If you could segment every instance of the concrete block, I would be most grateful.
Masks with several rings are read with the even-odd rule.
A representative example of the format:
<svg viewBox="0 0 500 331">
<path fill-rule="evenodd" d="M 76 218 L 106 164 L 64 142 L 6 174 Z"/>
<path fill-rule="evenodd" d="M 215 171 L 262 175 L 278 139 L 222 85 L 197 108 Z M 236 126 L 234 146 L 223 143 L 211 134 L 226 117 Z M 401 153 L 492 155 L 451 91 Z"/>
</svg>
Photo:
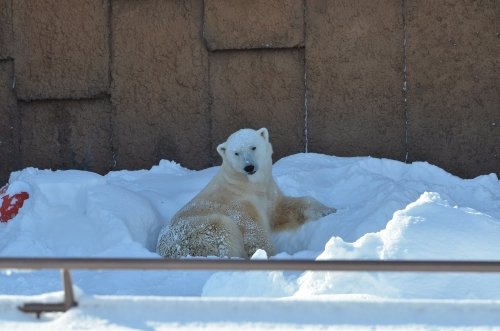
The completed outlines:
<svg viewBox="0 0 500 331">
<path fill-rule="evenodd" d="M 18 134 L 19 128 L 17 118 L 17 102 L 12 88 L 14 73 L 14 66 L 13 61 L 0 61 L 0 161 L 0 187 L 7 182 L 9 175 L 12 171 L 18 170 L 19 162 L 19 153 L 18 155 L 19 145 Z"/>
<path fill-rule="evenodd" d="M 12 26 L 12 0 L 0 0 L 0 59 L 6 59 L 12 56 L 12 43 L 13 39 Z"/>
<path fill-rule="evenodd" d="M 238 129 L 247 127 L 256 129 L 267 127 L 270 133 L 270 137 L 274 152 L 273 159 L 277 160 L 283 156 L 305 151 L 304 122 L 304 83 L 303 50 L 249 50 L 247 51 L 221 52 L 213 53 L 210 57 L 210 83 L 212 98 L 212 122 L 213 152 L 219 143 L 224 142 L 229 135 Z M 220 157 L 214 152 L 215 160 L 220 163 Z"/>
<path fill-rule="evenodd" d="M 71 0 L 65 1 L 49 0 L 45 1 L 29 0 L 15 0 L 13 4 L 13 24 L 14 28 L 17 89 L 18 98 L 25 100 L 64 98 L 87 98 L 108 93 L 109 87 L 109 57 L 108 2 L 104 0 Z"/>
<path fill-rule="evenodd" d="M 408 76 L 409 84 L 408 99 L 409 155 L 411 161 L 426 160 L 462 177 L 470 177 L 493 172 L 500 174 L 500 45 L 498 37 L 498 1 L 435 1 L 427 0 L 416 3 L 408 1 L 407 10 L 408 52 Z"/>
<path fill-rule="evenodd" d="M 111 104 L 109 99 L 95 100 L 38 101 L 18 103 L 21 116 L 21 151 L 22 167 L 34 166 L 39 168 L 58 169 L 79 169 L 92 171 L 104 174 L 111 170 L 113 166 L 113 155 L 111 143 Z"/>
<path fill-rule="evenodd" d="M 184 166 L 192 168 L 202 168 L 210 165 L 209 115 L 208 110 L 208 68 L 207 51 L 203 44 L 202 33 L 203 0 L 178 1 L 146 0 L 142 1 L 113 1 L 113 31 L 112 100 L 114 112 L 114 141 L 117 153 L 117 167 L 126 169 L 149 168 L 163 159 L 175 160 Z"/>
<path fill-rule="evenodd" d="M 404 160 L 406 152 L 405 141 L 405 118 L 403 89 L 403 32 L 401 2 L 387 0 L 361 1 L 342 0 L 338 1 L 319 0 L 306 2 L 306 55 L 308 131 L 309 151 L 346 156 L 358 156 L 367 155 Z"/>
<path fill-rule="evenodd" d="M 209 50 L 228 49 L 273 48 L 294 47 L 303 46 L 304 24 L 304 5 L 303 0 L 275 0 L 271 1 L 263 0 L 205 0 L 205 37 Z"/>
</svg>

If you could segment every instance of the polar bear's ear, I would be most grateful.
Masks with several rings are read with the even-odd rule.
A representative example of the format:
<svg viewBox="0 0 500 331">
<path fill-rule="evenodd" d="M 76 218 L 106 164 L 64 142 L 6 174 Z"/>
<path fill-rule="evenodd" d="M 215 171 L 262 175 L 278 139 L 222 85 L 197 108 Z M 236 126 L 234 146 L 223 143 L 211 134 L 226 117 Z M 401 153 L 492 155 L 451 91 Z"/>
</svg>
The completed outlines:
<svg viewBox="0 0 500 331">
<path fill-rule="evenodd" d="M 217 146 L 217 151 L 223 159 L 225 157 L 226 147 L 226 143 L 223 143 Z"/>
<path fill-rule="evenodd" d="M 269 134 L 267 128 L 262 128 L 257 131 L 259 135 L 260 134 L 266 141 L 269 141 Z"/>
</svg>

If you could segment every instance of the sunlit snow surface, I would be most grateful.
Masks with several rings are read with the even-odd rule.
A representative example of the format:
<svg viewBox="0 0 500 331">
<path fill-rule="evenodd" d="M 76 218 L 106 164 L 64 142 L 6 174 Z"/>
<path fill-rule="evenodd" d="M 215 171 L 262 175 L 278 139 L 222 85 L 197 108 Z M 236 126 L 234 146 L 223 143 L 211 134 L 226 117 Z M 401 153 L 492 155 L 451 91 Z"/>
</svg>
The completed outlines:
<svg viewBox="0 0 500 331">
<path fill-rule="evenodd" d="M 301 325 L 323 327 L 335 324 L 362 326 L 410 324 L 417 329 L 423 325 L 450 327 L 491 327 L 500 324 L 500 274 L 482 274 L 275 272 L 262 272 L 72 271 L 82 308 L 63 314 L 47 315 L 47 329 L 67 326 L 73 315 L 76 329 L 84 328 L 83 319 L 92 328 L 122 326 L 127 329 L 182 327 L 231 329 L 231 325 L 280 329 L 293 329 Z M 433 259 L 500 260 L 500 183 L 494 173 L 465 181 L 427 163 L 404 164 L 396 161 L 364 157 L 344 158 L 315 154 L 298 154 L 279 160 L 273 167 L 274 177 L 284 193 L 292 196 L 309 195 L 338 209 L 337 213 L 307 224 L 296 231 L 277 234 L 274 238 L 277 254 L 269 259 Z M 11 175 L 8 193 L 27 191 L 30 195 L 20 213 L 8 223 L 0 223 L 0 256 L 87 257 L 127 257 L 160 258 L 154 251 L 158 233 L 171 216 L 207 184 L 219 167 L 192 172 L 168 160 L 149 170 L 112 172 L 105 176 L 83 171 L 51 171 L 28 168 Z M 59 271 L 32 271 L 0 270 L 0 324 L 10 329 L 39 327 L 34 321 L 15 310 L 15 303 L 33 300 L 33 294 L 48 301 L 61 288 Z M 207 321 L 193 316 L 190 324 L 189 314 L 178 312 L 178 323 L 160 318 L 151 324 L 137 324 L 127 312 L 136 301 L 147 307 L 137 318 L 149 318 L 153 311 L 168 317 L 173 311 L 162 313 L 161 306 L 171 307 L 197 306 L 219 316 L 217 304 L 261 313 L 248 321 L 249 316 Z M 291 318 L 288 324 L 275 324 L 287 312 L 313 316 L 299 321 Z M 346 312 L 345 318 L 329 316 L 324 307 L 328 304 Z M 388 320 L 374 318 L 385 307 L 392 310 Z M 100 317 L 91 312 L 97 306 L 102 306 Z M 157 296 L 189 296 L 193 298 L 176 299 Z M 411 319 L 416 310 L 424 320 Z M 441 320 L 431 320 L 442 309 Z M 358 313 L 365 319 L 347 318 Z M 265 253 L 259 252 L 255 258 L 265 258 Z"/>
</svg>

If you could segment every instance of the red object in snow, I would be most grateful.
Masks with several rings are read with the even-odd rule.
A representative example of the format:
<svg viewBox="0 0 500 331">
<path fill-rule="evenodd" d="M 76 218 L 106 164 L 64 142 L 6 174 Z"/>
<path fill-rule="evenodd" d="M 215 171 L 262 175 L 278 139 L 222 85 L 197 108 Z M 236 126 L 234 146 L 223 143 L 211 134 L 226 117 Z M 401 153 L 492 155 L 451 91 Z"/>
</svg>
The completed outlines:
<svg viewBox="0 0 500 331">
<path fill-rule="evenodd" d="M 15 194 L 11 196 L 7 195 L 2 196 L 2 200 L 0 208 L 0 222 L 7 222 L 18 214 L 19 210 L 23 205 L 25 200 L 29 199 L 29 194 L 26 192 L 21 192 Z M 0 189 L 0 194 L 5 194 L 7 190 L 7 186 L 5 186 Z"/>
</svg>

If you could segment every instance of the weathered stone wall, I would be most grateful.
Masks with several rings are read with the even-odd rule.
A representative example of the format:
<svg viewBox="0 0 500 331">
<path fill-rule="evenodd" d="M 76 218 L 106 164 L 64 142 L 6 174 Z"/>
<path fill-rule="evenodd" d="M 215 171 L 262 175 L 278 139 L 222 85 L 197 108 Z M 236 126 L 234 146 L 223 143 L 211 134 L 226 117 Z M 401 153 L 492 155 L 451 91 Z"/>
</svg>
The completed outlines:
<svg viewBox="0 0 500 331">
<path fill-rule="evenodd" d="M 320 0 L 308 2 L 307 12 L 306 49 L 306 63 L 307 73 L 309 150 L 315 152 L 330 153 L 342 156 L 369 155 L 404 160 L 406 151 L 405 140 L 405 114 L 403 88 L 404 49 L 403 45 L 404 31 L 401 1 L 387 0 L 357 1 L 345 0 L 336 1 Z"/>
<path fill-rule="evenodd" d="M 500 0 L 484 1 L 440 1 L 426 0 L 417 2 L 408 1 L 406 8 L 407 29 L 408 99 L 408 147 L 410 160 L 425 160 L 442 166 L 449 171 L 466 176 L 473 176 L 481 173 L 492 172 L 500 173 Z"/>
<path fill-rule="evenodd" d="M 14 36 L 14 46 L 13 54 L 15 61 L 16 93 L 19 99 L 27 101 L 45 99 L 71 99 L 92 98 L 108 92 L 109 80 L 108 5 L 106 0 L 72 0 L 58 1 L 14 0 L 12 4 L 12 16 Z"/>
<path fill-rule="evenodd" d="M 339 0 L 68 0 L 0 0 L 0 183 L 5 182 L 10 172 L 29 166 L 57 169 L 85 169 L 103 173 L 116 169 L 149 168 L 161 159 L 171 159 L 191 168 L 203 168 L 220 162 L 214 150 L 230 133 L 242 127 L 269 127 L 276 159 L 297 152 L 315 152 L 345 156 L 368 155 L 406 161 L 428 161 L 465 178 L 500 170 L 500 0 L 454 1 L 367 0 L 361 1 Z"/>
<path fill-rule="evenodd" d="M 173 1 L 169 0 L 125 1 L 118 0 L 111 3 L 111 51 L 111 86 L 110 90 L 113 112 L 114 147 L 116 152 L 117 167 L 130 169 L 139 168 L 149 168 L 163 158 L 175 160 L 186 166 L 197 168 L 209 166 L 210 144 L 208 74 L 208 52 L 204 44 L 202 24 L 203 18 L 203 2 L 199 0 Z"/>
</svg>

